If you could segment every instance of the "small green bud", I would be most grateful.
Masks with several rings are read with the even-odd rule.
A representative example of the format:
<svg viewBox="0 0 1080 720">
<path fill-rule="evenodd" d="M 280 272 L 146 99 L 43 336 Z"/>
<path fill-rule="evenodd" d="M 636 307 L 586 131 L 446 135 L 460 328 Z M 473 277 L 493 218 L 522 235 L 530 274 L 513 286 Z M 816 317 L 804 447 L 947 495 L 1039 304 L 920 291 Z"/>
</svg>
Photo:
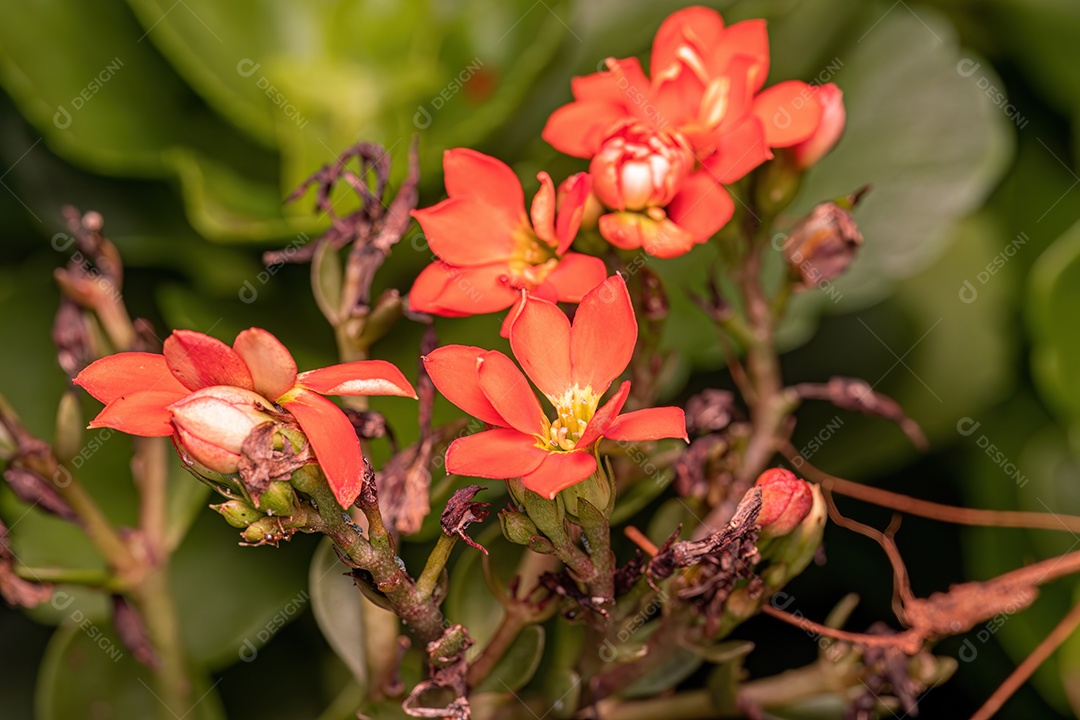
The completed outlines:
<svg viewBox="0 0 1080 720">
<path fill-rule="evenodd" d="M 267 543 L 273 543 L 281 539 L 285 539 L 291 532 L 283 530 L 281 523 L 277 518 L 264 516 L 252 523 L 241 533 L 241 536 L 246 542 L 258 544 Z"/>
<path fill-rule="evenodd" d="M 268 488 L 259 498 L 256 504 L 258 508 L 270 516 L 289 516 L 295 513 L 299 505 L 295 492 L 289 482 L 283 481 L 271 482 Z"/>
<path fill-rule="evenodd" d="M 536 553 L 548 555 L 555 554 L 555 546 L 549 539 L 541 535 L 534 535 L 528 539 L 528 544 L 529 549 Z"/>
<path fill-rule="evenodd" d="M 560 492 L 559 496 L 565 504 L 567 514 L 574 520 L 581 518 L 582 512 L 578 506 L 578 498 L 584 499 L 594 508 L 604 515 L 608 515 L 613 508 L 615 493 L 614 485 L 609 473 L 605 469 L 603 461 L 598 457 L 596 471 L 587 479 Z"/>
<path fill-rule="evenodd" d="M 233 500 L 216 505 L 211 505 L 211 508 L 221 514 L 232 527 L 244 529 L 248 527 L 257 521 L 264 517 L 263 513 L 240 501 Z"/>
<path fill-rule="evenodd" d="M 548 535 L 564 533 L 563 525 L 566 513 L 561 494 L 554 500 L 550 500 L 530 490 L 524 490 L 524 504 L 529 518 L 533 521 L 540 532 Z"/>
<path fill-rule="evenodd" d="M 310 464 L 302 467 L 294 471 L 290 479 L 291 485 L 298 491 L 310 496 L 315 494 L 321 485 L 326 485 L 326 480 L 318 465 Z"/>
<path fill-rule="evenodd" d="M 522 545 L 529 545 L 532 538 L 541 534 L 535 523 L 525 514 L 510 510 L 502 510 L 498 516 L 504 536 L 511 542 Z"/>
<path fill-rule="evenodd" d="M 85 424 L 80 403 L 77 395 L 72 391 L 63 393 L 57 410 L 54 449 L 57 459 L 63 464 L 68 463 L 80 453 Z"/>
</svg>

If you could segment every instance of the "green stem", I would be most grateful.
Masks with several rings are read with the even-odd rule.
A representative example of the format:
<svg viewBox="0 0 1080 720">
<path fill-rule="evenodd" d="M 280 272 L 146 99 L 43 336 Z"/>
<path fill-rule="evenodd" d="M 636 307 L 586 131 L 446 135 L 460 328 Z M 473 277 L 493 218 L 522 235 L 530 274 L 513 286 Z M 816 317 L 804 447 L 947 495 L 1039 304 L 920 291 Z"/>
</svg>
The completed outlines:
<svg viewBox="0 0 1080 720">
<path fill-rule="evenodd" d="M 416 591 L 423 600 L 430 600 L 437 586 L 443 570 L 448 562 L 452 550 L 458 538 L 442 534 L 428 558 L 424 568 L 416 582 Z"/>
<path fill-rule="evenodd" d="M 92 498 L 76 480 L 72 479 L 62 488 L 58 482 L 55 486 L 58 492 L 79 518 L 83 530 L 95 548 L 113 571 L 118 582 L 123 586 L 132 586 L 138 582 L 145 569 Z"/>
<path fill-rule="evenodd" d="M 40 568 L 25 566 L 16 566 L 15 571 L 18 576 L 24 579 L 36 582 L 44 582 L 56 584 L 68 584 L 99 588 L 106 591 L 115 591 L 119 589 L 112 574 L 106 571 L 51 567 L 45 568 Z"/>
<path fill-rule="evenodd" d="M 149 571 L 137 587 L 133 588 L 130 596 L 138 608 L 149 639 L 154 648 L 159 665 L 155 674 L 156 694 L 167 712 L 160 713 L 164 720 L 183 716 L 190 712 L 194 705 L 177 611 L 170 588 L 167 566 L 162 564 Z"/>
<path fill-rule="evenodd" d="M 132 472 L 140 498 L 139 526 L 143 533 L 152 558 L 164 558 L 168 552 L 168 546 L 166 541 L 168 518 L 167 510 L 168 456 L 167 444 L 164 438 L 134 438 L 135 453 L 132 462 Z"/>
</svg>

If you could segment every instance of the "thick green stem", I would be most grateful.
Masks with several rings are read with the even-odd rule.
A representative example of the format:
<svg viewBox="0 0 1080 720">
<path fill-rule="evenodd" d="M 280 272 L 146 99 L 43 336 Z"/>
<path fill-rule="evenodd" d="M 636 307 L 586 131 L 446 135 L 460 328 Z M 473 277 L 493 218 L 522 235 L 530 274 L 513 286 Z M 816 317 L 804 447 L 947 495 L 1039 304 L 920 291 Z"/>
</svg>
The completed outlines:
<svg viewBox="0 0 1080 720">
<path fill-rule="evenodd" d="M 442 534 L 428 558 L 424 568 L 416 583 L 416 590 L 420 597 L 426 600 L 430 600 L 432 596 L 456 542 L 457 538 Z"/>
<path fill-rule="evenodd" d="M 140 503 L 139 526 L 143 533 L 151 558 L 163 558 L 168 552 L 166 537 L 167 533 L 168 515 L 167 510 L 168 454 L 167 441 L 163 438 L 134 438 L 135 453 L 132 462 L 132 472 L 139 494 Z"/>
<path fill-rule="evenodd" d="M 168 712 L 159 713 L 164 720 L 168 720 L 188 714 L 193 709 L 194 703 L 178 616 L 169 583 L 167 565 L 161 564 L 149 570 L 137 587 L 132 590 L 130 596 L 138 609 L 158 661 L 158 667 L 155 674 L 155 688 L 157 696 Z"/>
<path fill-rule="evenodd" d="M 118 532 L 110 523 L 93 499 L 77 481 L 70 479 L 68 483 L 61 486 L 60 482 L 55 485 L 59 493 L 79 518 L 81 526 L 95 548 L 113 571 L 119 582 L 125 586 L 136 584 L 144 571 L 142 563 L 133 554 Z"/>
</svg>

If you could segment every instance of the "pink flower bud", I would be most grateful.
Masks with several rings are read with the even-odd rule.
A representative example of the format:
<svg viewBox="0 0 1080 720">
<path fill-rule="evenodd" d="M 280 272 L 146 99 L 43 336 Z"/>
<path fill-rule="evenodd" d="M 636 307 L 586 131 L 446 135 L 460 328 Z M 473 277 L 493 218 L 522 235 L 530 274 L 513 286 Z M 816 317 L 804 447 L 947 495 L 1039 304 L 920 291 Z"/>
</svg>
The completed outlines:
<svg viewBox="0 0 1080 720">
<path fill-rule="evenodd" d="M 604 205 L 615 210 L 642 210 L 649 207 L 663 207 L 671 202 L 693 169 L 694 157 L 688 145 L 678 136 L 653 130 L 636 123 L 625 126 L 608 138 L 590 163 L 590 173 L 593 179 L 593 191 Z"/>
<path fill-rule="evenodd" d="M 789 534 L 807 517 L 813 505 L 813 494 L 809 483 L 797 477 L 787 469 L 773 468 L 761 473 L 755 484 L 762 492 L 762 506 L 756 522 L 762 528 L 761 537 L 766 538 L 778 537 Z"/>
<path fill-rule="evenodd" d="M 274 409 L 261 395 L 234 386 L 211 386 L 194 392 L 169 407 L 180 445 L 196 460 L 215 472 L 226 473 L 237 472 L 242 444 L 256 426 L 274 419 L 266 412 Z"/>
<path fill-rule="evenodd" d="M 834 84 L 830 83 L 819 87 L 815 96 L 822 108 L 822 115 L 817 129 L 810 138 L 792 147 L 792 151 L 796 167 L 801 170 L 811 167 L 821 160 L 836 144 L 844 130 L 846 121 L 846 112 L 842 98 L 842 91 Z"/>
</svg>

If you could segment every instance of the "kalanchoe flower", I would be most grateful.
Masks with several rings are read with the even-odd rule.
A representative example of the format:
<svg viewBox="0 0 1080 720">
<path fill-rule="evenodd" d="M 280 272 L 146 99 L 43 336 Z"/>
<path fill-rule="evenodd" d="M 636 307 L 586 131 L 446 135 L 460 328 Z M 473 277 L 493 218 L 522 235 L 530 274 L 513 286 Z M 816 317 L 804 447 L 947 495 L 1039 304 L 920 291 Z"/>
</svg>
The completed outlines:
<svg viewBox="0 0 1080 720">
<path fill-rule="evenodd" d="M 763 538 L 776 537 L 786 535 L 794 530 L 810 512 L 815 500 L 809 483 L 797 477 L 787 469 L 773 468 L 762 473 L 754 485 L 760 489 L 762 498 L 761 508 L 757 520 Z"/>
<path fill-rule="evenodd" d="M 219 472 L 235 472 L 242 443 L 252 429 L 268 419 L 278 405 L 293 416 L 305 433 L 338 501 L 347 508 L 361 490 L 363 459 L 357 434 L 341 409 L 323 395 L 390 395 L 416 397 L 412 386 L 395 366 L 380 360 L 356 361 L 300 373 L 289 350 L 269 332 L 253 327 L 238 334 L 232 346 L 199 332 L 176 330 L 166 339 L 162 355 L 139 352 L 122 353 L 97 360 L 81 372 L 73 381 L 106 405 L 89 426 L 113 428 L 136 436 L 172 436 L 177 445 L 211 469 L 222 468 Z"/>
<path fill-rule="evenodd" d="M 791 146 L 808 141 L 817 131 L 823 109 L 807 83 L 788 80 L 762 91 L 769 68 L 768 40 L 764 20 L 745 21 L 726 28 L 717 11 L 693 6 L 670 15 L 658 30 L 653 44 L 650 80 L 636 59 L 607 60 L 607 71 L 573 79 L 572 88 L 575 100 L 552 113 L 543 132 L 543 138 L 563 153 L 593 160 L 591 168 L 602 201 L 610 182 L 613 160 L 630 154 L 636 165 L 652 168 L 651 187 L 665 191 L 649 193 L 650 204 L 640 207 L 604 200 L 608 207 L 619 212 L 601 220 L 600 231 L 609 242 L 623 248 L 641 247 L 660 258 L 681 255 L 719 230 L 732 217 L 735 205 L 725 188 L 773 156 L 772 149 Z M 694 159 L 689 169 L 671 159 L 688 149 Z"/>
<path fill-rule="evenodd" d="M 595 447 L 601 438 L 636 441 L 686 437 L 684 411 L 674 407 L 645 409 L 621 414 L 631 384 L 625 381 L 607 403 L 599 407 L 601 397 L 629 364 L 637 337 L 637 324 L 623 278 L 614 275 L 583 297 L 572 324 L 554 303 L 528 296 L 510 325 L 510 346 L 525 372 L 557 410 L 557 419 L 548 419 L 526 378 L 510 358 L 500 352 L 456 345 L 441 347 L 425 357 L 429 374 L 439 391 L 457 406 L 495 428 L 453 441 L 447 453 L 446 470 L 460 475 L 498 479 L 521 478 L 525 487 L 552 500 L 561 490 L 588 479 L 596 470 Z"/>
<path fill-rule="evenodd" d="M 412 211 L 438 260 L 421 272 L 409 294 L 410 307 L 415 311 L 450 317 L 499 312 L 520 301 L 521 291 L 556 302 L 577 302 L 607 276 L 602 260 L 568 250 L 580 226 L 590 186 L 589 176 L 580 173 L 563 183 L 563 196 L 559 204 L 553 180 L 544 171 L 537 175 L 542 184 L 527 215 L 521 183 L 509 166 L 494 158 L 469 149 L 453 149 L 444 154 L 444 172 L 448 198 L 433 207 Z"/>
<path fill-rule="evenodd" d="M 844 130 L 846 122 L 846 111 L 842 97 L 843 93 L 834 83 L 828 83 L 817 88 L 815 96 L 822 108 L 821 119 L 817 129 L 811 137 L 790 149 L 797 168 L 804 170 L 818 163 L 837 143 Z"/>
</svg>

